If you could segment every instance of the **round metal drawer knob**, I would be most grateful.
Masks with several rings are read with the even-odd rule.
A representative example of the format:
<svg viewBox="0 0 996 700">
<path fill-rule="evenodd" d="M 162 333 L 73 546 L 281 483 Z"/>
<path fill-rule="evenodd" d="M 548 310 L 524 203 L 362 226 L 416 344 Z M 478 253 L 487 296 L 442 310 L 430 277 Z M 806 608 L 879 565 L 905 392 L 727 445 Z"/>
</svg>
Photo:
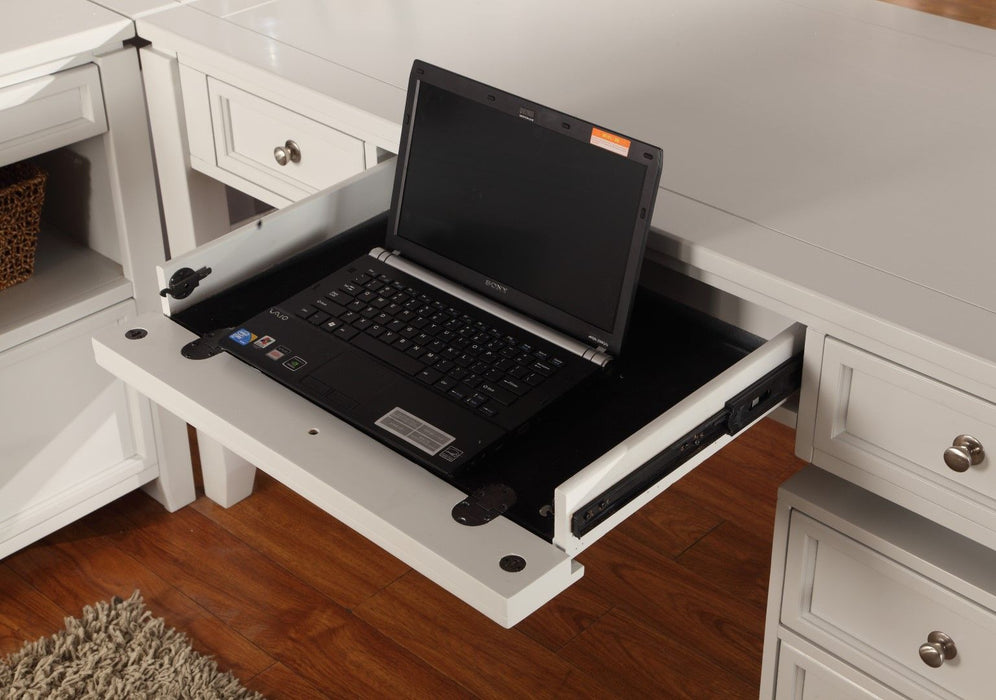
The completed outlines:
<svg viewBox="0 0 996 700">
<path fill-rule="evenodd" d="M 969 467 L 980 464 L 986 458 L 982 443 L 977 439 L 968 435 L 959 435 L 954 440 L 952 446 L 945 450 L 943 456 L 945 464 L 955 472 L 965 472 Z"/>
<path fill-rule="evenodd" d="M 300 148 L 296 142 L 292 140 L 287 140 L 284 145 L 276 147 L 273 152 L 275 160 L 280 166 L 285 166 L 288 162 L 297 163 L 301 161 L 301 152 Z"/>
<path fill-rule="evenodd" d="M 919 647 L 919 655 L 925 664 L 933 668 L 941 667 L 945 661 L 955 658 L 957 654 L 956 646 L 952 639 L 945 633 L 938 631 L 931 631 L 927 638 L 927 642 Z"/>
</svg>

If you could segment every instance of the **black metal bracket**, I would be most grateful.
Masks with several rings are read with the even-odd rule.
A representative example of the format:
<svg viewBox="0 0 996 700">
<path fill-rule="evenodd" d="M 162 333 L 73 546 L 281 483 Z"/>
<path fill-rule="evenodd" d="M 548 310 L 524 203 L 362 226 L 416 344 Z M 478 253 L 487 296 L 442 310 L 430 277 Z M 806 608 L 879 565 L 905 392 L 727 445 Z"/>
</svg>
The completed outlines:
<svg viewBox="0 0 996 700">
<path fill-rule="evenodd" d="M 783 363 L 747 388 L 726 402 L 724 408 L 699 425 L 576 511 L 571 518 L 572 535 L 580 538 L 639 495 L 724 435 L 735 435 L 761 415 L 795 392 L 801 384 L 802 356 L 798 355 Z"/>
<path fill-rule="evenodd" d="M 207 267 L 203 267 L 195 271 L 193 269 L 184 267 L 178 270 L 172 275 L 166 288 L 160 291 L 160 295 L 163 297 L 170 295 L 177 299 L 181 299 L 185 298 L 191 294 L 195 288 L 199 286 L 199 282 L 212 272 L 211 268 Z"/>
<path fill-rule="evenodd" d="M 214 330 L 188 343 L 181 348 L 181 354 L 185 359 L 200 360 L 207 359 L 216 355 L 223 351 L 219 343 L 222 338 L 232 332 L 233 327 Z"/>
<path fill-rule="evenodd" d="M 505 484 L 490 484 L 476 490 L 464 500 L 454 506 L 451 512 L 452 516 L 458 523 L 469 526 L 476 526 L 485 524 L 504 513 L 515 504 L 517 498 L 514 490 Z"/>
</svg>

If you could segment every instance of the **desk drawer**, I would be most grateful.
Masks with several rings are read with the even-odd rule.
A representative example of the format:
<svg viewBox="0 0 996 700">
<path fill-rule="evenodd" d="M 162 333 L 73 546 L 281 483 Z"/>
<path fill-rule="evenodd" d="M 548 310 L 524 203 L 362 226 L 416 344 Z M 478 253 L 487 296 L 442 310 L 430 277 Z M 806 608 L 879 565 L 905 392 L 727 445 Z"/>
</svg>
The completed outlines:
<svg viewBox="0 0 996 700">
<path fill-rule="evenodd" d="M 0 166 L 14 162 L 76 142 L 104 132 L 107 128 L 99 71 L 95 65 L 89 64 L 71 69 L 0 88 Z"/>
<path fill-rule="evenodd" d="M 954 513 L 961 513 L 977 527 L 990 531 L 989 543 L 996 532 L 996 477 L 990 456 L 985 455 L 985 446 L 996 446 L 996 405 L 834 339 L 826 339 L 818 402 L 814 446 L 818 453 L 814 460 L 871 489 L 919 511 L 925 510 L 903 496 L 903 491 L 924 502 Z M 945 463 L 945 452 L 962 434 L 976 438 L 984 448 L 974 464 L 963 463 L 964 471 L 955 471 Z M 924 512 L 930 517 L 942 517 L 934 513 Z M 944 523 L 961 530 L 956 523 Z"/>
<path fill-rule="evenodd" d="M 621 441 L 572 468 L 573 476 L 551 486 L 540 516 L 554 519 L 548 538 L 519 521 L 501 516 L 474 528 L 457 523 L 452 508 L 466 497 L 466 491 L 438 478 L 225 353 L 200 362 L 183 358 L 179 350 L 196 336 L 164 316 L 146 316 L 137 322 L 149 333 L 143 340 L 129 340 L 121 333 L 103 333 L 94 339 L 98 363 L 217 441 L 304 496 L 501 624 L 513 625 L 576 580 L 584 569 L 571 558 L 611 529 L 630 513 L 700 463 L 777 403 L 777 396 L 754 395 L 753 384 L 795 357 L 801 349 L 802 329 L 791 325 L 770 340 L 710 375 Z M 387 208 L 393 179 L 393 161 L 373 168 L 352 182 L 296 204 L 169 263 L 159 274 L 163 284 L 181 268 L 212 270 L 190 298 L 166 301 L 171 314 L 227 288 L 310 242 L 329 238 Z M 701 438 L 739 393 L 743 420 L 722 420 L 721 437 L 713 443 Z M 593 527 L 575 527 L 590 507 L 598 507 L 603 497 L 613 504 L 591 519 Z M 660 461 L 672 447 L 691 458 Z M 509 555 L 526 566 L 509 566 Z M 503 455 L 522 445 L 503 446 Z"/>
<path fill-rule="evenodd" d="M 287 199 L 296 200 L 350 177 L 364 169 L 364 151 L 363 142 L 333 128 L 208 76 L 208 91 L 210 98 L 216 162 L 220 168 L 253 181 Z"/>
<path fill-rule="evenodd" d="M 991 652 L 996 646 L 996 612 L 974 602 L 932 579 L 929 575 L 901 563 L 795 510 L 791 515 L 781 615 L 781 623 L 877 679 L 893 672 L 922 684 L 925 696 L 950 697 L 984 697 L 990 692 L 992 680 Z M 947 634 L 954 642 L 957 655 L 933 669 L 921 659 L 920 649 L 934 630 Z"/>
</svg>

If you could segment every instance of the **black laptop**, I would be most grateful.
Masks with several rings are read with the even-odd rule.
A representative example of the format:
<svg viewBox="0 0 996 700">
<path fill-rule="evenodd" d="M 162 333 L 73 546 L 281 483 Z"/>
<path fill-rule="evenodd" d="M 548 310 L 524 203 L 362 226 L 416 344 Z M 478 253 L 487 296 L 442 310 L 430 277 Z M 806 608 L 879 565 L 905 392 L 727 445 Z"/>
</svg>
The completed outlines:
<svg viewBox="0 0 996 700">
<path fill-rule="evenodd" d="M 411 71 L 385 248 L 378 248 L 285 301 L 254 316 L 221 341 L 224 349 L 420 464 L 448 476 L 467 466 L 611 361 L 621 347 L 636 286 L 661 168 L 660 149 L 418 60 Z"/>
</svg>

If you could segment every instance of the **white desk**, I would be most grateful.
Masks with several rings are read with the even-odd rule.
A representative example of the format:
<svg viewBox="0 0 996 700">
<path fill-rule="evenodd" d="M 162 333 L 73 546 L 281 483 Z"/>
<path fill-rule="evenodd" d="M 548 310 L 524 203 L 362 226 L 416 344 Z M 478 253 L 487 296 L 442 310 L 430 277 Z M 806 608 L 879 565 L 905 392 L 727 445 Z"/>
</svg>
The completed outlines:
<svg viewBox="0 0 996 700">
<path fill-rule="evenodd" d="M 0 555 L 5 556 L 143 484 L 170 509 L 179 508 L 195 498 L 189 460 L 179 451 L 168 459 L 157 451 L 156 433 L 185 433 L 185 426 L 170 415 L 160 415 L 147 400 L 93 364 L 90 336 L 98 330 L 130 322 L 138 312 L 156 309 L 158 295 L 150 269 L 163 260 L 162 235 L 137 52 L 123 43 L 136 35 L 128 19 L 84 0 L 56 0 L 42 4 L 6 4 L 0 43 L 0 164 L 4 166 L 30 158 L 49 174 L 32 278 L 0 292 Z"/>
<path fill-rule="evenodd" d="M 223 230 L 215 215 L 217 188 L 206 193 L 202 172 L 280 207 L 324 185 L 296 178 L 238 151 L 229 121 L 238 109 L 287 112 L 361 141 L 365 168 L 396 147 L 408 69 L 416 56 L 662 146 L 666 162 L 653 223 L 652 256 L 681 272 L 808 326 L 804 384 L 799 408 L 797 454 L 989 548 L 996 548 L 996 508 L 988 458 L 961 477 L 945 467 L 939 457 L 964 422 L 985 442 L 996 443 L 996 289 L 990 273 L 995 256 L 996 110 L 996 33 L 868 0 L 679 0 L 624 3 L 607 14 L 579 11 L 575 3 L 370 2 L 200 0 L 137 17 L 138 33 L 153 44 L 142 52 L 172 252 L 194 249 Z M 904 424 L 920 436 L 910 448 L 896 442 Z"/>
</svg>

